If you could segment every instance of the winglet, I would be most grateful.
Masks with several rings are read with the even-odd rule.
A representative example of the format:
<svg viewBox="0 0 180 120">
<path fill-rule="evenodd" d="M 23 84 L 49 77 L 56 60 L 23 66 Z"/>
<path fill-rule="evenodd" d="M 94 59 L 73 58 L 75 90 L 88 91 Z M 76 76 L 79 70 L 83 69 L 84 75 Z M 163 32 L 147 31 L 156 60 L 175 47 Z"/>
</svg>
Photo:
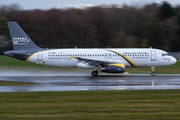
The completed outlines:
<svg viewBox="0 0 180 120">
<path fill-rule="evenodd" d="M 72 61 L 73 58 L 76 58 L 74 56 L 70 55 Z"/>
</svg>

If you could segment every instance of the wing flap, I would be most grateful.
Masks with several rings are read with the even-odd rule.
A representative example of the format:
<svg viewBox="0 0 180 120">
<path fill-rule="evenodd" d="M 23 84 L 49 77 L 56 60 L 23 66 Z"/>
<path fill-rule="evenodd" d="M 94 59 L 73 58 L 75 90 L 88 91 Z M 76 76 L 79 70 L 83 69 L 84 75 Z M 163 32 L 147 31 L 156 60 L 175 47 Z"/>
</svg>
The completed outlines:
<svg viewBox="0 0 180 120">
<path fill-rule="evenodd" d="M 107 61 L 109 60 L 101 60 L 97 59 L 99 60 L 95 59 L 90 59 L 79 57 L 75 57 L 71 55 L 70 54 L 71 58 L 72 61 L 72 59 L 76 59 L 80 62 L 87 63 L 89 63 L 87 64 L 91 66 L 92 65 L 104 65 L 114 63 L 120 63 L 117 61 L 111 60 Z"/>
</svg>

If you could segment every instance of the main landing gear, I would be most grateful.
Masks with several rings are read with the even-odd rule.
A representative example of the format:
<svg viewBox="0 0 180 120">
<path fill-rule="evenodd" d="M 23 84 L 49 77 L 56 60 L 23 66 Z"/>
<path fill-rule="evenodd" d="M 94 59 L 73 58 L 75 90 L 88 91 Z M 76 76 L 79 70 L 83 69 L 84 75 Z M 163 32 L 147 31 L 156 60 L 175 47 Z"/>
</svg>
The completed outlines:
<svg viewBox="0 0 180 120">
<path fill-rule="evenodd" d="M 91 76 L 97 76 L 98 75 L 98 71 L 97 71 L 99 68 L 99 66 L 94 66 L 94 72 L 93 70 L 91 74 L 93 75 Z"/>
<path fill-rule="evenodd" d="M 97 76 L 98 75 L 98 71 L 96 70 L 94 72 L 93 70 L 91 74 L 93 75 L 91 76 Z"/>
<path fill-rule="evenodd" d="M 155 76 L 155 72 L 154 71 L 155 67 L 153 65 L 151 68 L 152 73 L 151 71 L 151 75 L 154 76 Z"/>
</svg>

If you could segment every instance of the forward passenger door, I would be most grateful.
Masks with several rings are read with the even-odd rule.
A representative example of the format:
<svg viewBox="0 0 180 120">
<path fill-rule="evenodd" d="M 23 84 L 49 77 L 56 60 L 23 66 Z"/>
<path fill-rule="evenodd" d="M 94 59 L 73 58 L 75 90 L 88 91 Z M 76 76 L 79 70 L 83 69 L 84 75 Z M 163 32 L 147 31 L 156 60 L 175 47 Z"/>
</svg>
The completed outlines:
<svg viewBox="0 0 180 120">
<path fill-rule="evenodd" d="M 151 61 L 156 61 L 156 51 L 155 50 L 151 50 Z"/>
</svg>

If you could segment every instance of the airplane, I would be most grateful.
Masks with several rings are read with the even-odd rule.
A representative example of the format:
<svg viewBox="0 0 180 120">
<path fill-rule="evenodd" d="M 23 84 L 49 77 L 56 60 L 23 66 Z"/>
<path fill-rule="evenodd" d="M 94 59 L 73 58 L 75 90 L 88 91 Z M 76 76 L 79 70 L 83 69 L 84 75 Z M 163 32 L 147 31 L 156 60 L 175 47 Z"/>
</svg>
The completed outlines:
<svg viewBox="0 0 180 120">
<path fill-rule="evenodd" d="M 164 66 L 168 66 L 176 63 L 177 60 L 173 57 L 168 54 L 167 52 L 159 49 L 149 48 L 102 48 L 96 49 L 98 48 L 90 49 L 78 49 L 77 47 L 69 49 L 45 49 L 38 47 L 24 31 L 16 22 L 7 22 L 11 37 L 11 38 L 13 45 L 14 50 L 8 51 L 7 50 L 4 54 L 7 56 L 26 61 L 38 64 L 50 66 L 63 67 L 69 67 L 88 68 L 95 69 L 91 72 L 92 76 L 98 76 L 98 71 L 100 68 L 101 72 L 112 73 L 124 73 L 126 67 L 151 67 L 151 75 L 154 76 L 155 72 L 154 71 L 155 67 Z"/>
</svg>

